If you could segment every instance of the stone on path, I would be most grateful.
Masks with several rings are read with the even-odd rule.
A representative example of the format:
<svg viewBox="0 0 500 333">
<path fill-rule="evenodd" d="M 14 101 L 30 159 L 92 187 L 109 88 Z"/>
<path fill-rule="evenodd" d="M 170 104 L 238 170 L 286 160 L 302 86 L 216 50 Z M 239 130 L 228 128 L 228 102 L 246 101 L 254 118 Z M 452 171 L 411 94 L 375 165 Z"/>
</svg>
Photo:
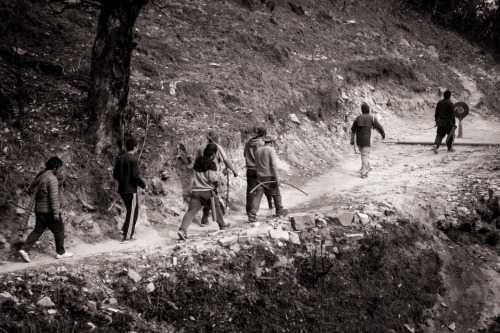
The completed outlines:
<svg viewBox="0 0 500 333">
<path fill-rule="evenodd" d="M 359 213 L 356 213 L 358 217 L 361 224 L 364 225 L 368 224 L 370 220 L 369 216 L 367 214 L 358 212 Z"/>
<path fill-rule="evenodd" d="M 309 229 L 315 227 L 315 217 L 311 215 L 297 215 L 299 216 L 294 216 L 290 217 L 290 221 L 292 225 L 292 228 L 296 231 L 300 231 Z"/>
<path fill-rule="evenodd" d="M 280 241 L 288 241 L 290 238 L 288 231 L 286 231 L 278 229 L 271 229 L 269 232 L 269 236 L 273 239 Z"/>
<path fill-rule="evenodd" d="M 339 211 L 336 213 L 336 217 L 339 221 L 342 226 L 351 226 L 354 218 L 354 213 L 349 211 Z"/>
<path fill-rule="evenodd" d="M 229 236 L 218 240 L 218 243 L 222 246 L 229 246 L 238 242 L 238 235 L 232 235 L 234 236 Z"/>
<path fill-rule="evenodd" d="M 298 234 L 293 232 L 289 232 L 289 238 L 291 243 L 298 245 L 302 244 L 301 243 L 300 239 Z"/>
<path fill-rule="evenodd" d="M 16 298 L 9 293 L 7 292 L 3 292 L 1 293 L 0 294 L 0 305 L 9 300 L 15 301 L 16 303 Z"/>
<path fill-rule="evenodd" d="M 137 272 L 132 269 L 129 269 L 128 272 L 128 277 L 130 277 L 133 281 L 137 283 L 138 282 L 143 278 L 137 273 Z"/>
<path fill-rule="evenodd" d="M 37 303 L 37 305 L 45 307 L 54 307 L 55 305 L 52 301 L 50 297 L 46 296 L 43 296 Z"/>
</svg>

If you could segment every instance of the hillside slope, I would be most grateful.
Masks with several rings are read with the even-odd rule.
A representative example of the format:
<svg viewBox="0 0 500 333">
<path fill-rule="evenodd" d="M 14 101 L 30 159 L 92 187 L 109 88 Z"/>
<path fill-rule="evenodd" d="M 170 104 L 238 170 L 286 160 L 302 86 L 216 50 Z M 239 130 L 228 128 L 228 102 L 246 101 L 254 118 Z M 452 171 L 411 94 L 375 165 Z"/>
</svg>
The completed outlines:
<svg viewBox="0 0 500 333">
<path fill-rule="evenodd" d="M 346 153 L 349 127 L 362 101 L 369 102 L 373 112 L 383 118 L 402 117 L 409 122 L 417 115 L 432 115 L 434 105 L 445 88 L 451 89 L 455 100 L 467 101 L 476 113 L 487 116 L 497 112 L 499 104 L 499 68 L 490 55 L 461 40 L 456 34 L 441 30 L 400 2 L 364 1 L 340 3 L 328 1 L 302 1 L 294 6 L 279 0 L 272 12 L 258 1 L 197 1 L 171 2 L 161 10 L 153 6 L 146 8 L 134 28 L 138 45 L 133 55 L 130 103 L 136 112 L 127 129 L 145 145 L 141 169 L 150 184 L 145 201 L 146 206 L 153 207 L 144 218 L 153 223 L 168 223 L 177 220 L 175 212 L 186 207 L 184 196 L 189 193 L 191 157 L 195 147 L 205 141 L 205 133 L 213 128 L 223 133 L 223 145 L 238 168 L 244 168 L 241 154 L 242 144 L 255 126 L 265 125 L 271 133 L 282 134 L 277 148 L 281 159 L 287 163 L 286 174 L 303 178 L 322 173 L 337 159 Z M 72 10 L 53 17 L 48 10 L 28 1 L 3 1 L 2 14 L 10 24 L 0 38 L 0 66 L 2 104 L 0 178 L 5 190 L 0 194 L 4 245 L 7 249 L 23 239 L 31 227 L 11 223 L 21 211 L 9 202 L 24 207 L 28 198 L 22 192 L 46 159 L 55 153 L 63 158 L 66 168 L 61 176 L 64 186 L 62 202 L 68 214 L 67 234 L 96 242 L 114 225 L 118 211 L 109 209 L 116 198 L 115 185 L 110 172 L 117 149 L 95 157 L 85 139 L 85 115 L 83 109 L 93 36 L 98 12 Z M 241 202 L 244 180 L 234 179 L 232 202 Z M 23 80 L 22 99 L 16 99 L 16 81 L 20 76 Z M 92 218 L 85 229 L 78 217 L 89 212 Z M 300 125 L 289 120 L 292 113 L 299 117 Z"/>
<path fill-rule="evenodd" d="M 141 194 L 141 211 L 136 242 L 121 244 L 117 228 L 125 216 L 111 173 L 117 147 L 97 157 L 88 143 L 84 108 L 97 10 L 71 10 L 55 16 L 32 0 L 0 0 L 0 187 L 0 247 L 0 329 L 5 331 L 162 332 L 290 331 L 367 332 L 496 332 L 500 321 L 498 303 L 500 279 L 498 198 L 499 148 L 457 146 L 456 154 L 433 154 L 427 146 L 380 143 L 374 134 L 373 170 L 367 180 L 358 177 L 359 160 L 349 144 L 349 127 L 364 100 L 385 127 L 388 140 L 432 141 L 434 107 L 446 88 L 453 90 L 452 100 L 468 102 L 472 112 L 464 126 L 465 140 L 499 145 L 500 67 L 488 53 L 462 40 L 458 35 L 432 25 L 429 19 L 398 1 L 334 1 L 330 0 L 274 1 L 274 7 L 255 0 L 169 1 L 165 8 L 145 7 L 134 29 L 137 46 L 133 54 L 130 101 L 135 117 L 128 122 L 128 130 L 143 146 L 141 170 L 149 189 Z M 190 190 L 193 151 L 213 128 L 223 134 L 222 144 L 241 175 L 231 179 L 230 210 L 226 217 L 234 228 L 221 233 L 213 223 L 205 228 L 192 223 L 186 243 L 177 240 L 176 233 Z M 242 147 L 256 125 L 280 136 L 277 147 L 283 178 L 309 194 L 284 186 L 284 203 L 292 215 L 315 226 L 295 233 L 295 243 L 279 238 L 293 234 L 290 219 L 271 218 L 272 212 L 262 208 L 260 225 L 247 224 L 243 206 L 245 187 Z M 26 265 L 15 253 L 33 226 L 33 219 L 25 226 L 19 221 L 29 197 L 23 191 L 51 155 L 59 155 L 65 164 L 60 176 L 67 245 L 76 257 L 53 262 L 53 236 L 47 231 L 31 253 L 32 262 Z"/>
</svg>

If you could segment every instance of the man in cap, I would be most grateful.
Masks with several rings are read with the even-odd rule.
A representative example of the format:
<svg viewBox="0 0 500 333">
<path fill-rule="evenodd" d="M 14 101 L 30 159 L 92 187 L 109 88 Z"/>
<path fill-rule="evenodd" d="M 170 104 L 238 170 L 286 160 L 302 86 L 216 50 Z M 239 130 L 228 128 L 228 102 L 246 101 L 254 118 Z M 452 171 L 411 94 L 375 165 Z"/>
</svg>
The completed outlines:
<svg viewBox="0 0 500 333">
<path fill-rule="evenodd" d="M 446 141 L 448 152 L 452 152 L 454 151 L 453 147 L 454 137 L 451 132 L 456 123 L 454 111 L 453 104 L 450 99 L 451 97 L 451 91 L 447 90 L 443 93 L 444 99 L 440 100 L 437 105 L 435 111 L 435 120 L 437 128 L 437 132 L 434 145 L 433 146 L 433 152 L 438 155 L 438 149 L 445 135 L 450 135 L 453 136 Z"/>
<path fill-rule="evenodd" d="M 351 130 L 351 145 L 354 145 L 354 140 L 356 136 L 356 143 L 358 146 L 361 153 L 362 166 L 361 169 L 361 178 L 367 178 L 368 173 L 371 169 L 369 158 L 371 147 L 371 132 L 373 127 L 379 132 L 383 139 L 385 139 L 385 134 L 384 130 L 375 117 L 369 114 L 370 110 L 369 106 L 365 103 L 362 103 L 361 107 L 362 113 L 354 121 Z"/>
<path fill-rule="evenodd" d="M 214 160 L 216 164 L 217 170 L 217 174 L 218 178 L 216 192 L 219 193 L 219 200 L 223 213 L 225 213 L 225 210 L 222 198 L 220 196 L 224 191 L 226 184 L 224 180 L 224 174 L 223 172 L 224 166 L 233 172 L 234 177 L 238 177 L 238 172 L 233 166 L 231 162 L 228 158 L 224 150 L 220 144 L 220 137 L 216 132 L 210 131 L 207 136 L 208 144 L 212 143 L 216 144 L 217 148 L 217 152 L 215 155 Z M 208 219 L 210 215 L 210 206 L 204 206 L 203 209 L 203 213 L 202 217 L 201 226 L 206 226 L 208 223 Z M 195 160 L 199 157 L 203 156 L 204 150 L 208 145 L 204 145 L 199 147 L 196 153 Z"/>
<path fill-rule="evenodd" d="M 276 215 L 279 216 L 283 215 L 284 211 L 282 204 L 282 200 L 279 187 L 280 181 L 277 165 L 277 160 L 276 153 L 274 149 L 274 143 L 277 137 L 270 135 L 263 136 L 264 146 L 257 148 L 255 152 L 255 165 L 257 176 L 258 187 L 254 191 L 255 194 L 252 201 L 252 208 L 248 214 L 249 222 L 253 222 L 257 221 L 257 214 L 259 210 L 262 197 L 266 191 L 271 195 L 274 201 L 276 209 Z"/>
<path fill-rule="evenodd" d="M 248 216 L 252 207 L 253 197 L 254 199 L 255 194 L 250 192 L 258 185 L 256 168 L 255 167 L 255 151 L 260 147 L 264 146 L 263 137 L 267 134 L 267 130 L 262 127 L 258 127 L 256 131 L 257 136 L 251 138 L 246 144 L 244 150 L 244 154 L 246 165 L 247 188 L 246 195 L 246 212 Z M 273 200 L 271 195 L 265 190 L 265 194 L 268 201 L 268 205 L 271 210 L 273 207 Z"/>
</svg>

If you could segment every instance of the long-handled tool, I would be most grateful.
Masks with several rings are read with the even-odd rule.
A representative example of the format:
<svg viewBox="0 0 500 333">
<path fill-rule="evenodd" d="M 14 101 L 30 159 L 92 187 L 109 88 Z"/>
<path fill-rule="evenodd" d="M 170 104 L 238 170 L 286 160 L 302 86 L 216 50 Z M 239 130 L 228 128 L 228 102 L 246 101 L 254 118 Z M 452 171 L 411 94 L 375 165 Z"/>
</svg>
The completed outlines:
<svg viewBox="0 0 500 333">
<path fill-rule="evenodd" d="M 249 192 L 252 193 L 260 186 L 267 183 L 273 183 L 277 181 L 267 181 L 265 182 L 260 183 Z M 295 186 L 291 184 L 284 182 L 280 182 L 283 184 L 288 185 L 298 190 L 306 195 L 308 195 L 307 193 Z"/>
<path fill-rule="evenodd" d="M 267 183 L 274 183 L 277 181 L 268 181 L 260 183 L 251 190 L 250 193 L 252 193 L 260 186 Z"/>
<path fill-rule="evenodd" d="M 308 194 L 299 188 L 291 184 L 284 182 L 282 182 L 283 184 L 288 185 L 292 187 L 305 194 L 305 195 L 309 195 Z"/>
</svg>

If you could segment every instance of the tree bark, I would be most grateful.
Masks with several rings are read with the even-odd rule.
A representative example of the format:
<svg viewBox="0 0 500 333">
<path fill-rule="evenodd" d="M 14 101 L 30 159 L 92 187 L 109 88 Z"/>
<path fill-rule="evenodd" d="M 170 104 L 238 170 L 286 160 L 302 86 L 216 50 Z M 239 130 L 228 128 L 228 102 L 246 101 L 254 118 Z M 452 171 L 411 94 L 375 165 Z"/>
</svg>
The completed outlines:
<svg viewBox="0 0 500 333">
<path fill-rule="evenodd" d="M 131 56 L 134 47 L 133 38 L 133 30 L 134 24 L 142 8 L 148 0 L 101 0 L 102 5 L 97 28 L 96 38 L 93 47 L 90 80 L 90 87 L 88 97 L 88 110 L 90 118 L 91 129 L 96 153 L 100 153 L 115 142 L 120 136 L 121 118 L 126 115 L 128 100 Z"/>
</svg>

